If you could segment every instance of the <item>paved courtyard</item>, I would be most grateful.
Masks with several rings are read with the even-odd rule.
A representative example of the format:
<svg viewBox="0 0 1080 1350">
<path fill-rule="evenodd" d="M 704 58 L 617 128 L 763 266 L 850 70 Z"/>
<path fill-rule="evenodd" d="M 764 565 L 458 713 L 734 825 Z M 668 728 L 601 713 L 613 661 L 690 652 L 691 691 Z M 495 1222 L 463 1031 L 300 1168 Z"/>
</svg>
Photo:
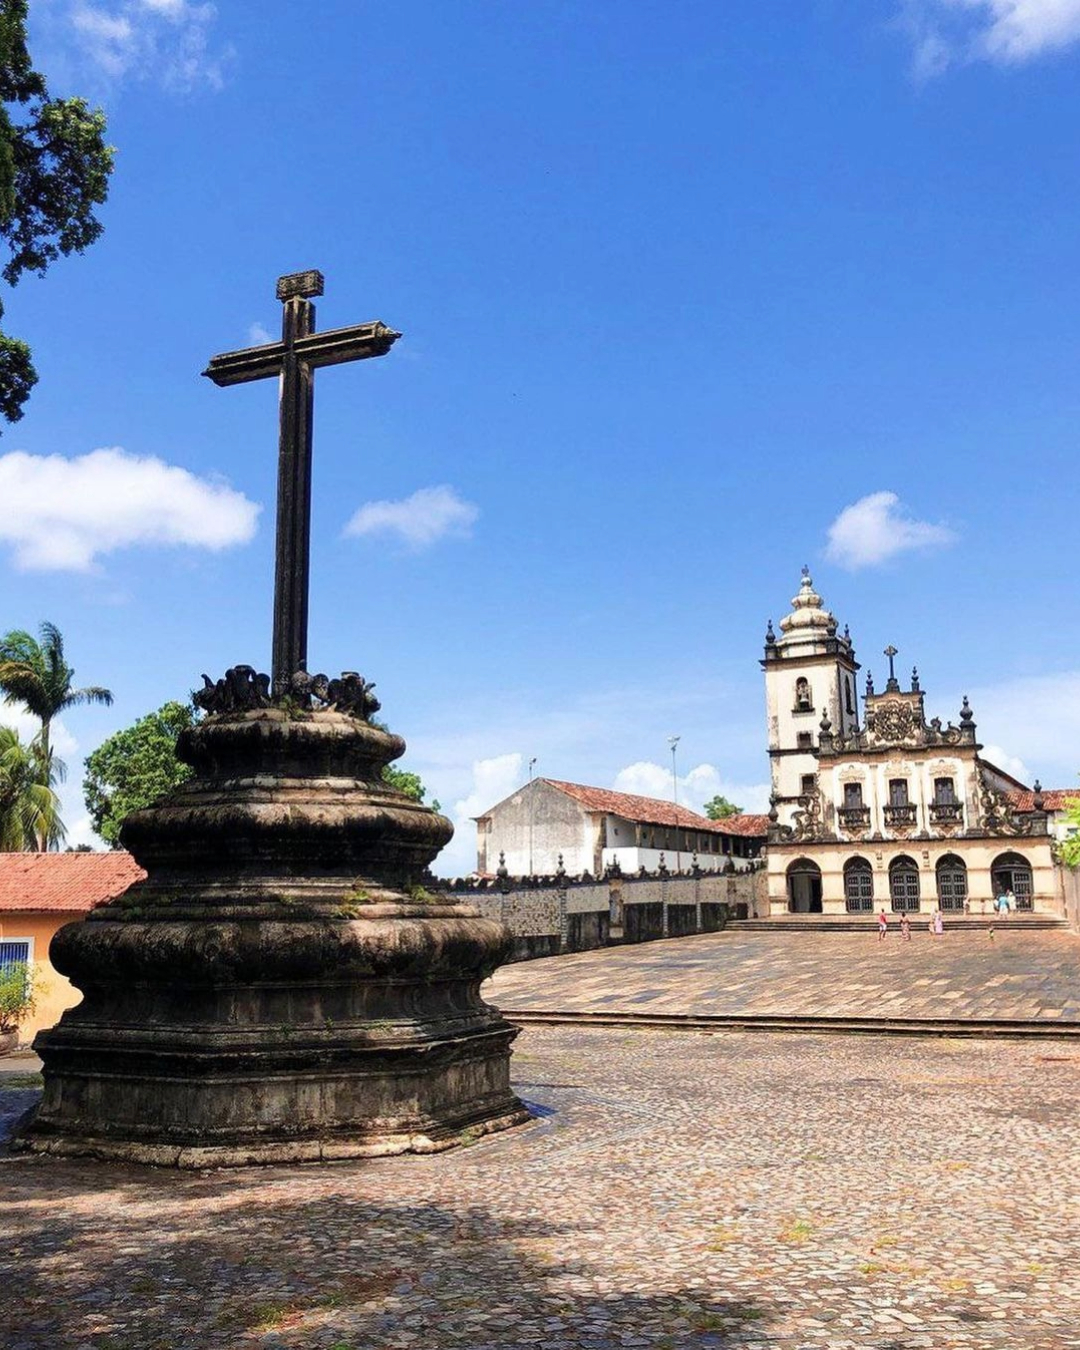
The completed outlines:
<svg viewBox="0 0 1080 1350">
<path fill-rule="evenodd" d="M 703 1034 L 543 1028 L 524 1031 L 513 1063 L 518 1091 L 541 1112 L 533 1125 L 443 1156 L 192 1175 L 18 1156 L 0 1161 L 4 1350 L 167 1350 L 427 1348 L 704 1347 L 874 1347 L 878 1350 L 1061 1350 L 1080 1346 L 1080 1266 L 1077 1255 L 1080 1054 L 1028 1043 L 731 1033 Z"/>
<path fill-rule="evenodd" d="M 1080 936 L 1066 931 L 1009 932 L 1005 920 L 991 941 L 986 932 L 948 932 L 938 939 L 918 928 L 907 943 L 894 931 L 882 942 L 875 933 L 740 933 L 737 928 L 722 933 L 587 952 L 503 967 L 485 988 L 485 996 L 504 1009 L 595 1012 L 731 1014 L 1059 1020 L 1080 1022 Z"/>
</svg>

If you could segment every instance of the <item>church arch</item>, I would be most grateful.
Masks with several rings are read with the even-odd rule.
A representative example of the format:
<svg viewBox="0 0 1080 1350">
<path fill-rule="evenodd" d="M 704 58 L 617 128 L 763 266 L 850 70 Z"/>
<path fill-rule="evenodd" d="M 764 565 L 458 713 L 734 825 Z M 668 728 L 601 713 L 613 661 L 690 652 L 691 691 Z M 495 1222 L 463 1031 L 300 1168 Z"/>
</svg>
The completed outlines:
<svg viewBox="0 0 1080 1350">
<path fill-rule="evenodd" d="M 1031 910 L 1033 906 L 1033 877 L 1030 862 L 1022 855 L 1016 852 L 1008 852 L 998 856 L 991 865 L 991 883 L 994 896 L 1011 890 L 1015 898 L 1015 906 L 1017 910 Z"/>
<path fill-rule="evenodd" d="M 796 678 L 795 687 L 795 710 L 799 712 L 813 711 L 812 694 L 809 680 L 803 676 Z"/>
<path fill-rule="evenodd" d="M 968 896 L 968 882 L 966 865 L 960 857 L 954 854 L 946 854 L 937 861 L 936 868 L 937 896 L 939 908 L 944 912 L 964 912 Z"/>
<path fill-rule="evenodd" d="M 919 911 L 920 907 L 920 881 L 918 865 L 913 858 L 903 855 L 892 860 L 889 866 L 889 880 L 891 909 L 898 913 Z"/>
<path fill-rule="evenodd" d="M 873 871 L 871 863 L 863 857 L 855 857 L 847 861 L 843 868 L 845 903 L 848 913 L 872 912 L 874 907 L 873 882 Z"/>
<path fill-rule="evenodd" d="M 788 899 L 788 909 L 790 913 L 822 913 L 822 881 L 820 867 L 810 859 L 801 856 L 788 866 L 786 875 Z"/>
</svg>

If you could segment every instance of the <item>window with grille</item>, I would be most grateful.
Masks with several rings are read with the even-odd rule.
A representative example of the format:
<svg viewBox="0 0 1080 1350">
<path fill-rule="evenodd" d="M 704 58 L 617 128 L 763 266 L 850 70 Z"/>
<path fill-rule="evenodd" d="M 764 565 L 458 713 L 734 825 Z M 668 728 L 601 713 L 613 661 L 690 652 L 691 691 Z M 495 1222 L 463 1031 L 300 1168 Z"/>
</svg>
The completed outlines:
<svg viewBox="0 0 1080 1350">
<path fill-rule="evenodd" d="M 873 875 L 870 863 L 866 859 L 858 858 L 848 862 L 844 869 L 844 884 L 846 908 L 848 912 L 869 912 L 873 910 Z"/>
<path fill-rule="evenodd" d="M 889 781 L 889 800 L 891 806 L 908 806 L 908 784 L 906 779 L 894 779 Z"/>
<path fill-rule="evenodd" d="M 863 805 L 863 796 L 862 785 L 859 783 L 846 783 L 844 786 L 844 807 L 847 809 L 860 809 Z"/>
<path fill-rule="evenodd" d="M 963 912 L 968 895 L 967 874 L 966 866 L 960 858 L 953 855 L 948 855 L 939 861 L 936 869 L 938 898 L 939 905 L 943 912 Z"/>
<path fill-rule="evenodd" d="M 934 782 L 934 804 L 952 804 L 956 802 L 954 780 L 950 777 L 936 778 Z"/>
<path fill-rule="evenodd" d="M 890 895 L 892 911 L 899 913 L 917 911 L 920 907 L 920 888 L 918 868 L 911 858 L 902 857 L 894 860 L 889 869 Z"/>
<path fill-rule="evenodd" d="M 816 786 L 816 776 L 812 774 L 802 776 L 802 795 L 809 795 L 815 792 Z"/>
<path fill-rule="evenodd" d="M 0 970 L 16 964 L 29 964 L 31 960 L 31 939 L 9 939 L 0 941 Z"/>
<path fill-rule="evenodd" d="M 812 735 L 808 732 L 799 732 L 797 736 L 797 748 L 801 750 L 811 750 L 813 747 Z"/>
</svg>

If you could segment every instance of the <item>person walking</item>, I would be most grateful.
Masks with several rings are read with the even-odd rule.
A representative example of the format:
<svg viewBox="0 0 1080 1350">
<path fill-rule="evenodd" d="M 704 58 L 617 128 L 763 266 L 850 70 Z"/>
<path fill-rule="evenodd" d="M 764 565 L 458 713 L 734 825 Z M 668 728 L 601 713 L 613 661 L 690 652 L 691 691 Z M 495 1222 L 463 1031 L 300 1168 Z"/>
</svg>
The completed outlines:
<svg viewBox="0 0 1080 1350">
<path fill-rule="evenodd" d="M 935 937 L 943 935 L 943 914 L 939 907 L 934 912 L 932 923 L 933 923 L 933 932 Z"/>
<path fill-rule="evenodd" d="M 1005 914 L 1007 918 L 1016 906 L 1016 897 L 1010 886 L 1010 888 L 1006 890 L 1004 898 L 1005 906 Z"/>
<path fill-rule="evenodd" d="M 906 941 L 911 941 L 910 924 L 906 910 L 902 914 L 900 924 L 900 931 L 902 939 Z"/>
<path fill-rule="evenodd" d="M 878 940 L 883 940 L 887 937 L 888 929 L 888 917 L 883 907 L 878 917 Z"/>
</svg>

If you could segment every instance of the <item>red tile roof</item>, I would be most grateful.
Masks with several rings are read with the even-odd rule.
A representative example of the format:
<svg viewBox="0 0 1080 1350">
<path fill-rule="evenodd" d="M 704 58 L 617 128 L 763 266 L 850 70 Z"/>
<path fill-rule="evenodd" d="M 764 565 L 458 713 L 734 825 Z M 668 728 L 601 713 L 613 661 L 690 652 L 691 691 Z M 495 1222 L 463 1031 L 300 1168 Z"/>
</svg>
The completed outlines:
<svg viewBox="0 0 1080 1350">
<path fill-rule="evenodd" d="M 1044 789 L 1041 794 L 1043 799 L 1043 810 L 1051 812 L 1064 810 L 1069 802 L 1080 800 L 1080 787 L 1068 789 Z M 1007 799 L 1014 810 L 1021 813 L 1034 811 L 1034 792 L 1030 790 L 1008 792 Z"/>
<path fill-rule="evenodd" d="M 85 912 L 123 892 L 129 885 L 147 875 L 130 854 L 118 851 L 103 853 L 0 853 L 0 914 L 14 912 Z"/>
<path fill-rule="evenodd" d="M 610 813 L 635 822 L 671 826 L 677 823 L 679 827 L 730 835 L 761 837 L 766 835 L 769 822 L 767 816 L 739 815 L 720 820 L 712 820 L 671 802 L 551 779 L 542 779 L 548 784 L 576 800 L 589 811 Z"/>
</svg>

